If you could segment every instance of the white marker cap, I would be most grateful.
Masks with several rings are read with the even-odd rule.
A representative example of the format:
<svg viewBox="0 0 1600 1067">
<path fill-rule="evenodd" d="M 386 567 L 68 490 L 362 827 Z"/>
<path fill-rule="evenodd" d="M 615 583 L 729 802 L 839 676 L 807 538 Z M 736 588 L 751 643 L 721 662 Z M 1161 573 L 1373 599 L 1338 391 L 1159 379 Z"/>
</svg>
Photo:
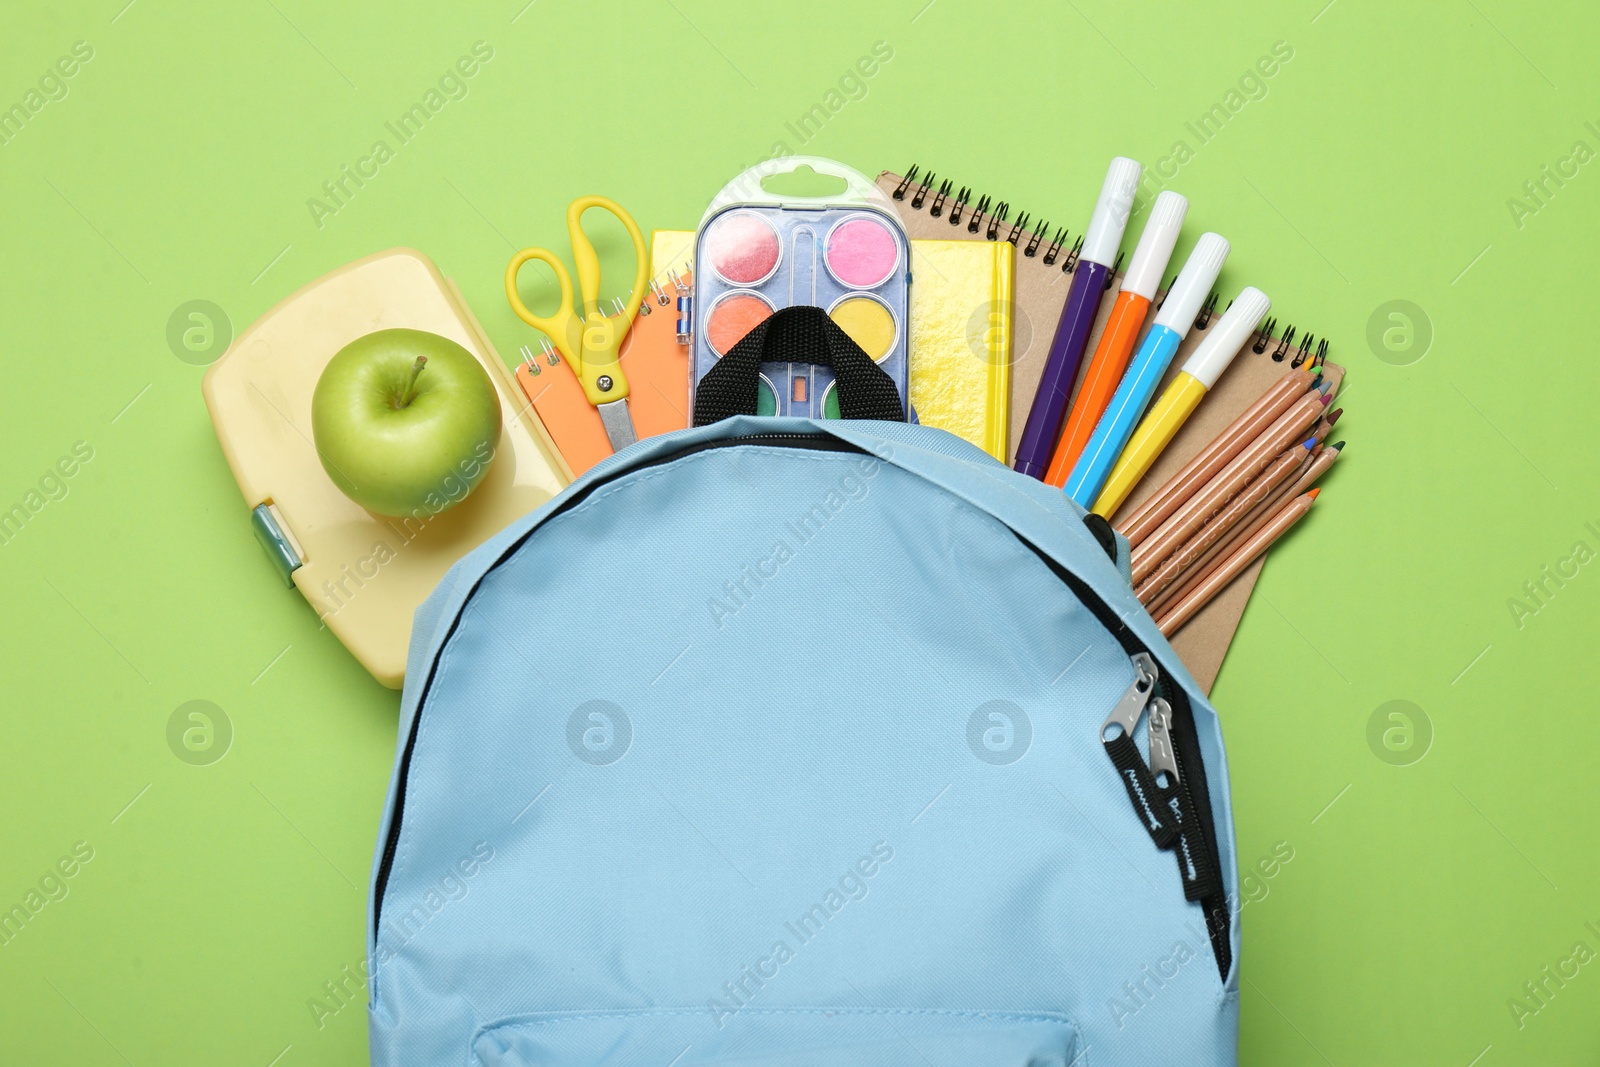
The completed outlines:
<svg viewBox="0 0 1600 1067">
<path fill-rule="evenodd" d="M 1113 263 L 1122 240 L 1135 196 L 1142 169 L 1137 161 L 1124 157 L 1116 157 L 1112 161 L 1086 232 L 1080 258 L 1108 266 Z"/>
<path fill-rule="evenodd" d="M 1236 298 L 1182 367 L 1183 371 L 1200 382 L 1209 390 L 1236 356 L 1271 306 L 1270 300 L 1265 293 L 1255 287 L 1246 287 Z"/>
<path fill-rule="evenodd" d="M 1188 201 L 1183 195 L 1169 190 L 1161 192 L 1155 200 L 1121 285 L 1122 290 L 1134 293 L 1148 300 L 1153 299 L 1168 264 L 1187 211 Z"/>
<path fill-rule="evenodd" d="M 1182 337 L 1189 331 L 1202 303 L 1209 294 L 1230 251 L 1229 242 L 1216 233 L 1208 232 L 1201 236 L 1175 280 L 1154 320 L 1155 324 L 1167 327 Z"/>
</svg>

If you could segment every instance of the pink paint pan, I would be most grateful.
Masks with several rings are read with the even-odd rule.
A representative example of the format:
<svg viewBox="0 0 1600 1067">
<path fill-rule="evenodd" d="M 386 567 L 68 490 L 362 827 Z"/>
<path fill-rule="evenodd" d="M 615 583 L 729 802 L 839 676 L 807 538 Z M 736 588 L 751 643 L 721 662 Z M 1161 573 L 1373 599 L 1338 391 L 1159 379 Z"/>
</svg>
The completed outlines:
<svg viewBox="0 0 1600 1067">
<path fill-rule="evenodd" d="M 884 222 L 875 216 L 867 214 L 852 214 L 838 221 L 828 233 L 825 244 L 824 261 L 829 272 L 840 284 L 857 289 L 867 289 L 879 286 L 891 277 L 900 263 L 900 244 Z"/>
</svg>

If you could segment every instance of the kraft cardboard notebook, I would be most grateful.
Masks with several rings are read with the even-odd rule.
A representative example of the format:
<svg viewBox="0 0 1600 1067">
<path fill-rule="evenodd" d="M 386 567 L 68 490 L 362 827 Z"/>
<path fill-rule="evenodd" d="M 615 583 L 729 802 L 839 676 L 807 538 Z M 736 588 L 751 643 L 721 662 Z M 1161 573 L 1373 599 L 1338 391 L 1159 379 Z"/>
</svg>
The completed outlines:
<svg viewBox="0 0 1600 1067">
<path fill-rule="evenodd" d="M 1026 212 L 1011 218 L 1010 206 L 1003 202 L 992 205 L 987 195 L 973 203 L 970 189 L 953 190 L 951 181 L 930 185 L 933 175 L 924 175 L 924 182 L 915 181 L 917 167 L 910 170 L 911 179 L 886 171 L 879 174 L 877 185 L 891 196 L 911 239 L 1005 242 L 1013 246 L 1014 272 L 1011 336 L 1012 347 L 1008 460 L 1016 447 L 1043 370 L 1046 354 L 1070 285 L 1071 275 L 1060 268 L 1075 260 L 1069 243 L 1055 244 L 1047 239 L 1045 223 L 1035 221 L 1036 232 L 1029 230 Z M 1109 315 L 1110 301 L 1102 306 L 1102 316 Z"/>
<path fill-rule="evenodd" d="M 960 187 L 911 168 L 909 178 L 884 170 L 876 182 L 892 198 L 912 239 L 940 239 L 1008 243 L 1016 260 L 1014 285 L 1011 444 L 1013 451 L 1037 387 L 1046 353 L 1070 285 L 1074 236 L 1059 231 L 1053 240 L 1044 221 L 1029 222 L 1027 213 L 1012 215 L 1010 206 Z M 1275 333 L 1270 319 L 1249 342 L 1121 507 L 1120 516 L 1130 512 L 1175 473 L 1290 367 L 1311 359 L 1316 350 L 1310 334 L 1289 326 Z M 1171 643 L 1197 681 L 1208 693 L 1219 671 L 1267 555 L 1248 568 L 1171 639 Z M 1216 314 L 1208 300 L 1179 349 L 1155 395 L 1159 395 L 1204 337 Z M 1121 276 L 1118 272 L 1106 292 L 1086 349 L 1092 353 L 1111 311 Z M 1323 375 L 1338 388 L 1345 369 L 1327 362 Z M 1259 286 L 1271 294 L 1270 279 Z M 1303 525 L 1314 529 L 1314 516 Z"/>
</svg>

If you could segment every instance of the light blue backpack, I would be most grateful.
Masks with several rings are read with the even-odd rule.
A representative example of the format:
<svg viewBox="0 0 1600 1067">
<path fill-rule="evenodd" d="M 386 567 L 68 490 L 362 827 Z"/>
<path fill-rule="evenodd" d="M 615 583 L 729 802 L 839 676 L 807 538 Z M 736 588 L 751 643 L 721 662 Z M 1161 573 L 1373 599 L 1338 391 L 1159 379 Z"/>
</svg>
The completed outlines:
<svg viewBox="0 0 1600 1067">
<path fill-rule="evenodd" d="M 1217 716 L 1129 588 L 1125 543 L 1055 489 L 1015 473 L 947 432 L 901 423 L 736 417 L 643 442 L 608 460 L 456 565 L 416 616 L 399 727 L 398 756 L 374 864 L 369 941 L 371 1050 L 374 1065 L 873 1067 L 1043 1067 L 1235 1063 L 1238 1004 L 1235 858 L 1224 751 Z"/>
</svg>

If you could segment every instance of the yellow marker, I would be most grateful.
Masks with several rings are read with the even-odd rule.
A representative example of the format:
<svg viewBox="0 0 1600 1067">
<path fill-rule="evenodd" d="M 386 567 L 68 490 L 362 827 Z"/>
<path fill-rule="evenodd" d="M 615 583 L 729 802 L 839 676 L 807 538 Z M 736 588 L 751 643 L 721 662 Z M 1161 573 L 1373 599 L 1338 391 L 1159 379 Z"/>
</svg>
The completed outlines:
<svg viewBox="0 0 1600 1067">
<path fill-rule="evenodd" d="M 1242 348 L 1271 304 L 1267 296 L 1256 288 L 1246 287 L 1227 310 L 1142 420 L 1119 457 L 1090 511 L 1110 519 Z"/>
</svg>

